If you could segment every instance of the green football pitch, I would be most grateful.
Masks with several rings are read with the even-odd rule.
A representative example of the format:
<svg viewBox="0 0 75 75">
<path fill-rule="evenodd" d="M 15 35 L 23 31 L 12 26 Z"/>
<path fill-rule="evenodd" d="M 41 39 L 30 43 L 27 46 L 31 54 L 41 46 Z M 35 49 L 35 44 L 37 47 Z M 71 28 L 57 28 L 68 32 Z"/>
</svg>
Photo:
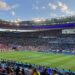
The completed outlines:
<svg viewBox="0 0 75 75">
<path fill-rule="evenodd" d="M 53 68 L 56 67 L 60 69 L 64 69 L 63 68 L 67 70 L 69 69 L 73 71 L 75 71 L 75 55 L 71 55 L 59 54 L 48 53 L 38 52 L 24 51 L 14 51 L 12 52 L 0 52 L 0 59 L 13 60 L 17 61 L 18 62 L 29 63 L 33 64 L 42 65 L 49 66 Z"/>
</svg>

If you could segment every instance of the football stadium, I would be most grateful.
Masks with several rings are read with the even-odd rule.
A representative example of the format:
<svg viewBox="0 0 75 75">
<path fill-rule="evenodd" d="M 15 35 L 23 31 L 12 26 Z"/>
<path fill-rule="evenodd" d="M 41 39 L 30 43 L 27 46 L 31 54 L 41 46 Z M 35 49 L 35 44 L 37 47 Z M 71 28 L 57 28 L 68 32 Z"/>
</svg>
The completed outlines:
<svg viewBox="0 0 75 75">
<path fill-rule="evenodd" d="M 8 66 L 16 64 L 17 65 L 20 67 L 27 68 L 31 69 L 32 67 L 37 68 L 38 71 L 40 67 L 42 71 L 42 68 L 48 67 L 51 73 L 52 72 L 51 70 L 56 73 L 62 73 L 63 70 L 66 73 L 72 72 L 71 73 L 75 71 L 75 59 L 74 61 L 75 55 L 75 24 L 74 22 L 75 18 L 71 17 L 68 17 L 68 18 L 62 19 L 61 23 L 59 23 L 61 19 L 55 19 L 42 21 L 37 22 L 31 21 L 22 21 L 18 23 L 4 21 L 0 21 L 0 55 L 1 63 L 6 65 L 6 64 L 10 63 L 10 65 Z M 65 20 L 67 19 L 72 19 L 72 21 L 67 20 L 65 23 Z M 50 21 L 54 20 L 55 22 L 53 23 Z M 69 75 L 71 75 L 70 73 Z M 13 25 L 10 25 L 11 24 Z M 38 25 L 35 25 L 36 24 Z"/>
<path fill-rule="evenodd" d="M 19 15 L 14 12 L 16 11 L 17 12 L 15 9 L 16 8 L 21 8 L 20 11 L 24 12 L 21 7 L 17 4 L 12 6 L 9 5 L 10 1 L 6 3 L 6 2 L 1 0 L 0 3 L 0 75 L 75 75 L 75 16 L 73 11 L 69 10 L 68 6 L 65 4 L 61 2 L 56 2 L 58 3 L 54 5 L 54 4 L 49 3 L 49 7 L 52 7 L 53 10 L 57 10 L 60 9 L 63 14 L 63 12 L 64 10 L 66 14 L 69 14 L 66 16 L 58 16 L 54 15 L 56 17 L 39 18 L 24 20 L 25 19 L 21 20 L 16 16 Z M 34 6 L 33 10 L 35 10 L 40 13 L 40 9 L 42 11 L 46 10 L 46 8 L 45 6 L 41 7 L 43 8 L 32 5 Z M 12 13 L 13 18 L 12 17 L 5 14 L 2 12 L 6 12 L 11 11 Z M 29 13 L 31 15 L 25 14 L 27 15 L 23 14 L 24 15 L 21 17 L 33 15 Z M 38 5 L 39 3 L 39 1 L 35 1 L 35 4 Z M 10 18 L 13 19 L 14 18 L 18 18 L 15 20 L 10 20 Z M 27 9 L 28 10 L 29 7 L 31 7 L 30 4 L 29 6 Z M 11 17 L 7 19 L 6 18 L 6 17 Z M 27 11 L 26 11 L 23 13 L 27 13 Z M 21 12 L 20 12 L 21 16 L 22 14 Z M 27 3 L 31 4 L 29 2 Z M 45 12 L 44 16 L 46 14 Z M 53 17 L 53 14 L 51 14 L 52 15 Z M 14 9 L 15 11 L 13 11 Z M 39 13 L 38 15 L 40 15 Z"/>
</svg>

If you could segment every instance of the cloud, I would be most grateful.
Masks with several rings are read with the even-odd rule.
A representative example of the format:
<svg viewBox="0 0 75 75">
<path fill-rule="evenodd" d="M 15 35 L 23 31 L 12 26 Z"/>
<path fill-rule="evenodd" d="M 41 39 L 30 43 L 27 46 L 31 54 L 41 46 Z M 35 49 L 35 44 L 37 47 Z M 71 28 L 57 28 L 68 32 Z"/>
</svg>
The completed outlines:
<svg viewBox="0 0 75 75">
<path fill-rule="evenodd" d="M 14 15 L 16 18 L 16 14 L 14 10 L 15 9 L 20 6 L 19 5 L 19 4 L 10 5 L 7 3 L 1 0 L 0 1 L 0 10 L 9 11 L 9 9 L 13 17 Z"/>
<path fill-rule="evenodd" d="M 51 3 L 50 1 L 47 5 L 39 5 L 39 2 L 37 0 L 36 3 L 33 5 L 32 9 L 34 9 L 34 10 L 39 10 L 40 11 L 40 10 L 46 10 L 46 9 L 50 8 L 50 9 L 53 9 L 51 10 L 52 12 L 51 12 L 51 15 L 53 15 L 55 17 L 55 16 L 58 16 L 54 13 L 54 10 L 55 12 L 59 11 L 61 15 L 62 14 L 62 15 L 75 15 L 75 12 L 70 9 L 70 7 L 66 3 L 59 1 L 55 3 Z M 53 10 L 53 11 L 52 10 Z M 53 13 L 52 13 L 53 12 Z"/>
<path fill-rule="evenodd" d="M 44 6 L 42 6 L 41 9 L 46 9 L 46 7 Z"/>
<path fill-rule="evenodd" d="M 39 1 L 34 2 L 37 4 L 39 4 Z"/>
<path fill-rule="evenodd" d="M 3 10 L 8 10 L 12 8 L 6 3 L 6 2 L 0 1 L 0 9 Z"/>
<path fill-rule="evenodd" d="M 62 2 L 58 2 L 58 6 L 61 7 L 63 6 L 63 3 Z"/>
<path fill-rule="evenodd" d="M 12 16 L 16 16 L 16 15 L 15 11 L 10 12 L 12 13 Z"/>
<path fill-rule="evenodd" d="M 57 5 L 50 3 L 48 5 L 51 9 L 56 10 L 57 9 Z"/>
<path fill-rule="evenodd" d="M 14 9 L 20 6 L 19 4 L 15 4 L 11 6 L 11 9 Z"/>
<path fill-rule="evenodd" d="M 56 17 L 59 16 L 55 13 L 50 13 L 50 16 L 52 17 Z"/>
<path fill-rule="evenodd" d="M 61 11 L 65 11 L 69 10 L 69 8 L 65 3 L 59 2 L 58 2 L 57 6 L 59 7 Z"/>
<path fill-rule="evenodd" d="M 64 3 L 60 2 L 58 2 L 58 6 L 61 11 L 62 12 L 66 14 L 67 15 L 75 15 L 74 12 L 75 11 L 72 11 L 69 7 L 69 6 Z"/>
<path fill-rule="evenodd" d="M 34 6 L 32 9 L 38 10 L 40 8 L 38 6 Z"/>
<path fill-rule="evenodd" d="M 8 10 L 6 11 L 17 8 L 19 5 L 20 4 L 10 5 L 5 2 L 1 0 L 0 1 L 0 10 Z"/>
<path fill-rule="evenodd" d="M 67 5 L 65 3 L 59 2 L 57 4 L 49 3 L 48 6 L 52 9 L 57 10 L 55 9 L 60 9 L 61 11 L 65 11 L 69 9 Z"/>
<path fill-rule="evenodd" d="M 75 15 L 75 12 L 70 9 L 68 5 L 62 2 L 57 2 L 56 4 L 52 3 L 49 3 L 48 6 L 52 9 L 57 11 L 58 10 L 62 13 L 66 14 L 67 15 Z"/>
<path fill-rule="evenodd" d="M 64 12 L 68 15 L 75 15 L 75 12 L 71 10 L 68 10 Z"/>
<path fill-rule="evenodd" d="M 33 5 L 32 9 L 37 10 L 42 10 L 43 8 L 43 10 L 47 8 L 44 6 L 39 6 Z"/>
</svg>

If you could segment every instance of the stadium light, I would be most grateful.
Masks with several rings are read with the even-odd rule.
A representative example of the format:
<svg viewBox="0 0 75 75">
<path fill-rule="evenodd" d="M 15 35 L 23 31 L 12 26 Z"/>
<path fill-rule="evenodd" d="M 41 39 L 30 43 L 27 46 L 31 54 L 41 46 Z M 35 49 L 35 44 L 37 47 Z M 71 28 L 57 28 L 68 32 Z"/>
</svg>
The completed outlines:
<svg viewBox="0 0 75 75">
<path fill-rule="evenodd" d="M 43 18 L 35 18 L 31 21 L 38 22 L 45 21 L 45 19 Z"/>
<path fill-rule="evenodd" d="M 16 26 L 20 26 L 20 24 L 18 23 L 16 23 Z"/>
</svg>

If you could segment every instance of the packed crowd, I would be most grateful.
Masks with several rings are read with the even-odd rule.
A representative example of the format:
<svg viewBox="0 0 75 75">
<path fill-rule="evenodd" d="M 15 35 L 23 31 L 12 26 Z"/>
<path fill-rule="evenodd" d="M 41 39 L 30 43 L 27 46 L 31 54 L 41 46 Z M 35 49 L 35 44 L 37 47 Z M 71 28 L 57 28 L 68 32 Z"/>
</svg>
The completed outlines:
<svg viewBox="0 0 75 75">
<path fill-rule="evenodd" d="M 6 61 L 8 60 L 1 60 L 0 63 L 0 75 L 75 75 L 75 73 L 70 70 L 67 70 L 67 71 L 63 69 L 61 70 L 60 70 L 57 68 L 53 68 L 53 69 L 47 66 L 36 65 L 34 64 L 29 64 L 25 63 L 25 64 L 13 61 L 8 61 L 10 60 Z"/>
<path fill-rule="evenodd" d="M 65 37 L 67 36 L 63 36 L 59 37 L 61 36 L 57 36 L 51 37 L 53 36 L 45 37 L 26 37 L 28 38 L 22 37 L 16 37 L 18 36 L 13 37 L 13 34 L 12 36 L 8 36 L 4 37 L 6 36 L 1 36 L 0 39 L 0 50 L 10 50 L 14 49 L 19 50 L 31 50 L 35 51 L 33 50 L 37 51 L 52 52 L 70 52 L 75 53 L 75 37 L 74 39 L 75 36 L 69 36 Z"/>
</svg>

